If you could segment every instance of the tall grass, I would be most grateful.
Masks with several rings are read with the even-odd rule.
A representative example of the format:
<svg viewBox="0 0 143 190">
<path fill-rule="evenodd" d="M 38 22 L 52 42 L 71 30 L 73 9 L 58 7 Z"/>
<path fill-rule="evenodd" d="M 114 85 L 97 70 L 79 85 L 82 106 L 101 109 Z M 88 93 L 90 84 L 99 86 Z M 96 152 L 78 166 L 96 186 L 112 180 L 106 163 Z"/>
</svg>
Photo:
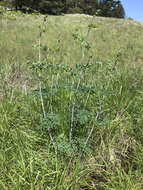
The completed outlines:
<svg viewBox="0 0 143 190">
<path fill-rule="evenodd" d="M 31 71 L 27 65 L 27 61 L 33 66 L 38 61 L 38 52 L 39 26 L 43 19 L 43 15 L 21 15 L 15 16 L 6 14 L 1 17 L 0 46 L 1 55 L 0 58 L 0 98 L 1 102 L 0 107 L 0 166 L 1 170 L 0 177 L 0 189 L 5 190 L 11 189 L 52 190 L 68 190 L 103 189 L 126 190 L 124 189 L 141 190 L 143 187 L 143 157 L 142 106 L 143 98 L 142 43 L 142 36 L 139 36 L 143 29 L 143 24 L 127 20 L 98 18 L 97 17 L 92 20 L 98 27 L 90 32 L 88 39 L 91 49 L 85 51 L 84 63 L 91 63 L 92 67 L 87 69 L 82 76 L 81 82 L 77 92 L 73 124 L 73 134 L 74 144 L 72 148 L 69 142 L 69 132 L 71 125 L 72 108 L 75 95 L 75 88 L 78 82 L 79 77 L 78 72 L 82 57 L 81 43 L 77 42 L 72 36 L 83 37 L 85 41 L 85 36 L 92 18 L 78 15 L 56 16 L 57 17 L 48 16 L 48 21 L 46 24 L 46 33 L 43 34 L 41 41 L 41 63 L 49 63 L 48 70 L 44 70 L 41 75 L 42 79 L 41 88 L 47 120 L 43 120 L 41 102 L 39 98 L 39 83 L 37 71 L 33 70 Z M 49 130 L 51 132 L 57 147 L 57 155 L 53 149 L 53 145 L 49 137 Z M 93 131 L 85 148 L 85 142 L 93 127 Z M 99 118 L 95 120 L 99 112 Z"/>
</svg>

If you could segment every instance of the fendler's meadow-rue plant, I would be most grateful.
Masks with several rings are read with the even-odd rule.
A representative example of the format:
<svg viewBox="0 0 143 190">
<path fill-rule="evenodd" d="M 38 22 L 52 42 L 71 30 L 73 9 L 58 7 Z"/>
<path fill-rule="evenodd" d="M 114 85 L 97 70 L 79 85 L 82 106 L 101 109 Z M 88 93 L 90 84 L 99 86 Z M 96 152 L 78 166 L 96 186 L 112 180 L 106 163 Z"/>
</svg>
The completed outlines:
<svg viewBox="0 0 143 190">
<path fill-rule="evenodd" d="M 104 121 L 104 110 L 101 108 L 103 107 L 105 98 L 108 93 L 108 85 L 102 82 L 96 82 L 100 76 L 101 71 L 106 73 L 105 69 L 103 69 L 103 63 L 92 60 L 91 48 L 91 44 L 87 40 L 91 30 L 92 29 L 96 28 L 96 25 L 92 23 L 88 25 L 86 36 L 81 35 L 78 28 L 75 33 L 72 34 L 74 42 L 80 46 L 81 52 L 81 63 L 77 63 L 75 67 L 67 66 L 61 63 L 54 62 L 52 55 L 52 53 L 58 53 L 60 50 L 60 40 L 55 48 L 50 48 L 45 46 L 41 44 L 43 33 L 47 32 L 46 31 L 46 19 L 45 17 L 43 23 L 40 27 L 39 42 L 36 48 L 38 49 L 38 61 L 36 62 L 29 61 L 28 63 L 31 69 L 37 73 L 37 77 L 39 82 L 39 89 L 33 91 L 34 96 L 39 98 L 37 99 L 40 103 L 42 111 L 42 115 L 40 112 L 40 120 L 38 128 L 42 131 L 48 133 L 56 153 L 65 154 L 69 156 L 76 154 L 82 154 L 92 150 L 91 146 L 90 139 L 92 139 L 92 135 L 95 128 L 99 123 Z M 87 78 L 92 76 L 92 73 L 95 68 L 98 75 L 93 79 L 90 80 Z M 47 51 L 47 56 L 43 61 L 42 55 L 42 51 Z"/>
<path fill-rule="evenodd" d="M 47 16 L 45 16 L 43 20 L 43 23 L 40 25 L 39 26 L 40 31 L 39 32 L 39 43 L 37 47 L 38 49 L 38 62 L 30 62 L 29 61 L 30 65 L 31 68 L 36 70 L 37 72 L 39 83 L 39 91 L 41 103 L 42 110 L 43 116 L 43 123 L 45 123 L 47 116 L 45 109 L 43 98 L 42 89 L 42 79 L 41 72 L 38 71 L 40 71 L 44 68 L 42 68 L 43 65 L 41 59 L 41 41 L 43 33 L 47 32 L 46 31 L 46 26 Z M 56 154 L 57 154 L 56 146 L 54 140 L 53 136 L 52 135 L 50 130 L 48 130 L 48 133 L 50 137 L 51 141 L 53 144 Z"/>
<path fill-rule="evenodd" d="M 77 94 L 82 78 L 83 72 L 81 69 L 79 76 L 77 85 L 75 93 L 72 107 L 72 111 L 71 124 L 70 128 L 69 141 L 70 145 L 72 145 L 72 138 L 73 130 L 74 114 L 76 102 L 76 92 Z M 90 43 L 89 45 L 88 41 L 85 40 L 83 36 L 77 35 L 79 34 L 74 33 L 73 36 L 74 40 L 78 41 L 79 42 L 81 46 L 82 54 L 81 64 L 84 65 L 85 63 L 85 50 L 88 50 L 89 51 L 91 47 L 90 48 Z M 88 29 L 86 37 L 87 39 L 90 32 L 91 28 L 95 28 L 95 25 L 94 24 L 90 24 L 88 25 Z"/>
</svg>

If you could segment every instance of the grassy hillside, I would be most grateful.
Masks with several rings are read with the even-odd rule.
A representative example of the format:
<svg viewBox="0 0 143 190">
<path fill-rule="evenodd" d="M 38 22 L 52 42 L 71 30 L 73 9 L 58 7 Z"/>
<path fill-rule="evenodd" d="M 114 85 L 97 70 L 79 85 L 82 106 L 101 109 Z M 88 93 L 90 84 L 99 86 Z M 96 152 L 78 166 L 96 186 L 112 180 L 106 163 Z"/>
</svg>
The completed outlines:
<svg viewBox="0 0 143 190">
<path fill-rule="evenodd" d="M 6 12 L 0 15 L 0 98 L 1 102 L 0 107 L 0 190 L 97 190 L 139 190 L 143 189 L 143 99 L 143 23 L 127 20 L 87 16 L 77 14 L 73 15 L 55 16 L 48 16 L 44 21 L 44 15 L 24 15 L 20 13 Z"/>
</svg>

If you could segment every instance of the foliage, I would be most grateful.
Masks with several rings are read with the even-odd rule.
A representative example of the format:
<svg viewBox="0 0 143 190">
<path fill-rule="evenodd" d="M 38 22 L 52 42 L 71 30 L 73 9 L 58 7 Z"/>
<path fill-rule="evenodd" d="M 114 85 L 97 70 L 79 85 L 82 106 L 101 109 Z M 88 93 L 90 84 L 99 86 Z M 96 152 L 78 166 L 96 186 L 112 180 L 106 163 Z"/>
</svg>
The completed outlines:
<svg viewBox="0 0 143 190">
<path fill-rule="evenodd" d="M 31 1 L 23 0 L 13 0 L 10 2 L 4 2 L 7 3 L 9 5 L 14 6 L 17 11 L 19 9 L 25 11 L 27 10 L 28 12 L 27 6 L 29 9 L 29 11 L 34 12 L 32 11 L 36 10 L 42 13 L 58 15 L 64 13 L 82 13 L 92 15 L 97 15 L 101 16 L 110 17 L 124 18 L 125 16 L 125 12 L 123 7 L 121 3 L 121 1 L 113 0 L 75 0 L 57 0 L 40 0 L 36 1 L 30 0 Z"/>
<path fill-rule="evenodd" d="M 100 6 L 100 12 L 101 10 L 100 14 L 106 17 L 106 16 L 111 17 L 124 18 L 125 16 L 125 12 L 123 7 L 120 1 L 116 0 L 102 0 L 99 6 Z"/>
</svg>

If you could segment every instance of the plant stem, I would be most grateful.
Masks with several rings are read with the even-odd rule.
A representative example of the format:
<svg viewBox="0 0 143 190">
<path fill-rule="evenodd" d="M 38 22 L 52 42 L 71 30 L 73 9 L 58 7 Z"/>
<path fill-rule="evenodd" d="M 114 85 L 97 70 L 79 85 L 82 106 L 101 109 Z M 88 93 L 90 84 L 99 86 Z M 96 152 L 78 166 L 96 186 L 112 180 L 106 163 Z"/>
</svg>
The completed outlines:
<svg viewBox="0 0 143 190">
<path fill-rule="evenodd" d="M 86 140 L 84 145 L 84 149 L 85 149 L 92 134 L 95 126 L 94 123 L 98 120 L 100 112 L 101 112 L 103 101 L 104 103 L 104 96 L 103 99 L 102 103 L 101 103 L 96 115 L 93 125 Z"/>
<path fill-rule="evenodd" d="M 76 101 L 76 96 L 74 95 L 73 105 L 72 107 L 72 111 L 71 124 L 70 129 L 69 140 L 71 146 L 72 144 L 72 140 L 73 128 L 74 116 Z M 77 85 L 76 92 L 78 91 L 81 80 L 81 79 L 80 77 Z"/>
<path fill-rule="evenodd" d="M 94 123 L 87 138 L 84 145 L 84 149 L 85 149 L 92 134 L 95 126 Z M 99 116 L 99 112 L 98 111 L 95 119 L 95 121 L 97 121 Z"/>
<path fill-rule="evenodd" d="M 42 91 L 42 85 L 41 78 L 39 82 L 39 87 L 40 95 L 41 103 L 42 107 L 43 117 L 46 118 L 46 114 L 43 100 Z"/>
<path fill-rule="evenodd" d="M 42 83 L 41 72 L 39 75 L 39 87 L 40 95 L 42 110 L 44 119 L 45 117 L 46 119 L 46 115 L 45 108 L 43 99 L 42 90 Z M 41 63 L 41 42 L 42 34 L 42 30 L 40 31 L 39 40 L 39 55 L 38 53 L 39 59 L 39 63 Z M 56 155 L 57 153 L 57 151 L 56 146 L 54 142 L 54 140 L 50 131 L 49 132 L 49 136 L 51 140 L 51 141 L 53 144 L 55 151 Z M 44 25 L 44 22 L 43 23 Z"/>
</svg>

